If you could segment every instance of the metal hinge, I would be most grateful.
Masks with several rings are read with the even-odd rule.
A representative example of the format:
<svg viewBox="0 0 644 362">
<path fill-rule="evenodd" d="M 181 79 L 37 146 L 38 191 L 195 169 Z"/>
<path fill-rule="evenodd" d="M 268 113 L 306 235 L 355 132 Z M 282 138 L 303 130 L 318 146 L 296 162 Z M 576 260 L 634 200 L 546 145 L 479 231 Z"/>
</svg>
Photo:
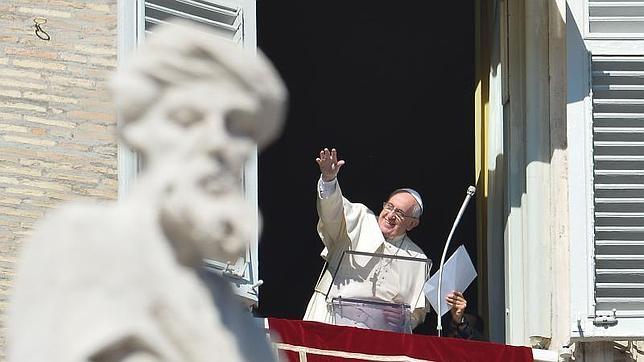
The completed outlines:
<svg viewBox="0 0 644 362">
<path fill-rule="evenodd" d="M 228 261 L 225 268 L 222 273 L 226 276 L 238 279 L 243 279 L 247 265 L 244 258 L 241 257 L 233 264 Z"/>
<path fill-rule="evenodd" d="M 616 309 L 612 309 L 612 312 L 597 313 L 592 323 L 596 326 L 601 326 L 606 328 L 617 325 L 618 322 L 616 314 Z"/>
</svg>

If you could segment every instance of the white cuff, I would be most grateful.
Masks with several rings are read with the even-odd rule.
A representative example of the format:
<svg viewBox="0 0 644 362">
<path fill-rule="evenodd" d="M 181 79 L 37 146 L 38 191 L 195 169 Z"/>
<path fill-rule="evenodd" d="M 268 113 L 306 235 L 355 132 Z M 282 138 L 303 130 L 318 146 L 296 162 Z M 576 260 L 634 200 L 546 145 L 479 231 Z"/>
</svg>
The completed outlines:
<svg viewBox="0 0 644 362">
<path fill-rule="evenodd" d="M 337 183 L 337 178 L 335 178 L 331 181 L 327 182 L 321 179 L 323 178 L 321 176 L 318 182 L 318 194 L 320 198 L 321 199 L 325 199 L 329 198 L 329 196 L 335 192 Z"/>
</svg>

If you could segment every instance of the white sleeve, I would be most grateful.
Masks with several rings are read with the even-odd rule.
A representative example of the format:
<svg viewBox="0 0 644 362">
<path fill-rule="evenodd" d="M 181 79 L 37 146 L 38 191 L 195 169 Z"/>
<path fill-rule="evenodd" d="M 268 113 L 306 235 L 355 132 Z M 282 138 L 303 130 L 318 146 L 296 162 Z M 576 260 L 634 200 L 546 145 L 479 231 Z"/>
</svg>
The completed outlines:
<svg viewBox="0 0 644 362">
<path fill-rule="evenodd" d="M 336 189 L 337 182 L 337 178 L 335 178 L 331 181 L 327 182 L 325 181 L 320 177 L 319 181 L 318 182 L 318 195 L 320 199 L 327 199 Z"/>
</svg>

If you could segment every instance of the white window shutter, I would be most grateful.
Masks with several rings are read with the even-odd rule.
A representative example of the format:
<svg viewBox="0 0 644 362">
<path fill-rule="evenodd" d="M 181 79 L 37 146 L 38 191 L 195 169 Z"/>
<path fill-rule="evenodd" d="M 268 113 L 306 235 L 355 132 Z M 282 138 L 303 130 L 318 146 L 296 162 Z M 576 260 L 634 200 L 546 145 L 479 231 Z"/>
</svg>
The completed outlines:
<svg viewBox="0 0 644 362">
<path fill-rule="evenodd" d="M 644 339 L 644 1 L 620 0 L 568 0 L 569 11 L 567 20 L 568 94 L 567 113 L 569 164 L 571 303 L 571 340 L 621 340 Z"/>
<path fill-rule="evenodd" d="M 594 316 L 590 333 L 595 337 L 608 337 L 631 336 L 639 330 L 638 336 L 644 334 L 644 275 L 644 56 L 596 56 L 591 57 L 592 103 L 594 237 Z"/>
<path fill-rule="evenodd" d="M 644 57 L 593 56 L 592 62 L 594 173 L 596 296 L 596 312 L 608 312 L 615 308 L 621 315 L 644 316 Z"/>
<path fill-rule="evenodd" d="M 144 41 L 145 36 L 154 32 L 154 26 L 166 23 L 173 18 L 177 18 L 207 26 L 222 37 L 242 47 L 249 49 L 256 49 L 256 5 L 255 0 L 137 0 L 138 27 L 136 36 L 139 42 Z M 235 261 L 219 260 L 205 256 L 204 265 L 206 269 L 224 276 L 236 287 L 236 291 L 248 305 L 258 303 L 258 292 L 257 288 L 260 283 L 258 265 L 258 232 L 256 232 L 245 257 Z M 257 172 L 257 154 L 255 153 L 246 163 L 244 170 L 242 183 L 245 197 L 255 206 L 255 219 L 259 224 Z"/>
<path fill-rule="evenodd" d="M 588 16 L 589 32 L 592 34 L 610 34 L 614 35 L 619 34 L 644 34 L 644 1 L 640 0 L 588 0 Z"/>
</svg>

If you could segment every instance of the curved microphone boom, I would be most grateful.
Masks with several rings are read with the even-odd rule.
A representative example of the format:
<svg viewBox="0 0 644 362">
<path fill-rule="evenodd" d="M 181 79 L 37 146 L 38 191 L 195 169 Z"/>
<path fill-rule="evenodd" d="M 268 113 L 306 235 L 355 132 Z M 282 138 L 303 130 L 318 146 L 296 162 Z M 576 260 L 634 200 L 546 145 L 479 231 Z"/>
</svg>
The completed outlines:
<svg viewBox="0 0 644 362">
<path fill-rule="evenodd" d="M 475 193 L 476 189 L 474 186 L 469 186 L 467 190 L 467 194 L 463 203 L 458 213 L 451 230 L 448 236 L 442 255 L 438 273 L 439 273 L 438 279 L 437 298 L 437 328 L 438 336 L 441 336 L 442 326 L 442 321 L 441 306 L 442 302 L 441 298 L 442 278 L 443 268 L 447 251 L 452 237 L 455 230 L 460 221 L 465 210 L 470 200 Z"/>
</svg>

